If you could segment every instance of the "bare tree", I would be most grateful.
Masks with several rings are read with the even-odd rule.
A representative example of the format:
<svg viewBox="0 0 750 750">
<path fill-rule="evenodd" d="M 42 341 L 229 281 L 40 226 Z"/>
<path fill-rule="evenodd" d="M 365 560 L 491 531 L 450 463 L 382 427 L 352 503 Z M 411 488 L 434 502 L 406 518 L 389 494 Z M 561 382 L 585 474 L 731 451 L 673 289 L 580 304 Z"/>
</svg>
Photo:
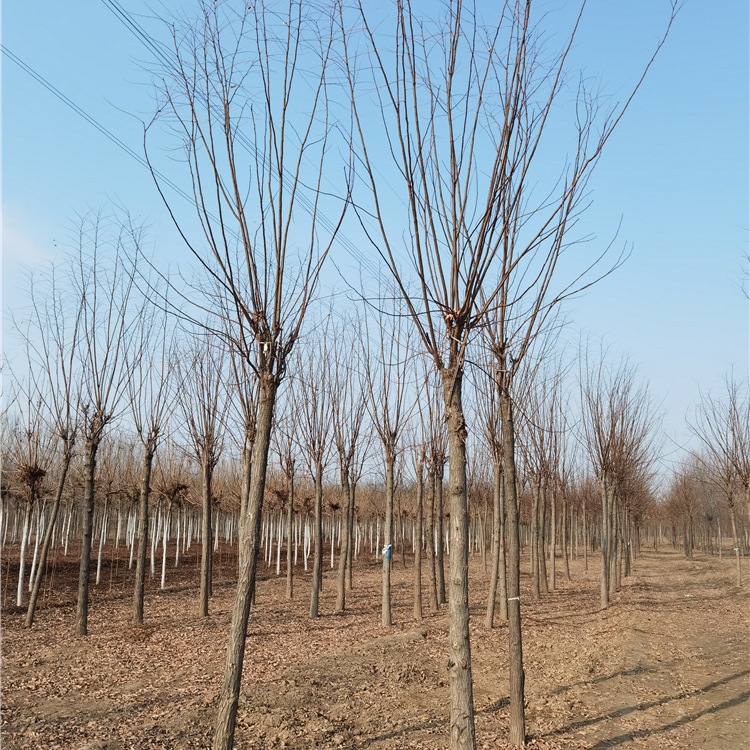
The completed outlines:
<svg viewBox="0 0 750 750">
<path fill-rule="evenodd" d="M 322 523 L 323 475 L 333 450 L 333 443 L 329 438 L 332 422 L 331 366 L 329 348 L 328 319 L 319 333 L 317 339 L 312 341 L 306 356 L 300 352 L 297 368 L 301 375 L 296 383 L 300 397 L 298 416 L 301 439 L 307 458 L 315 492 L 314 515 L 314 550 L 310 618 L 316 618 L 319 613 L 319 599 L 322 582 L 322 548 L 323 544 Z"/>
<path fill-rule="evenodd" d="M 266 470 L 276 394 L 315 291 L 321 267 L 343 218 L 347 197 L 335 204 L 338 220 L 324 219 L 321 210 L 337 187 L 323 195 L 321 188 L 331 144 L 326 73 L 332 45 L 332 18 L 315 7 L 291 0 L 284 11 L 259 2 L 237 9 L 228 3 L 201 0 L 196 21 L 173 27 L 173 57 L 160 73 L 162 104 L 158 115 L 172 125 L 183 147 L 202 233 L 195 238 L 166 198 L 154 169 L 157 185 L 184 240 L 208 279 L 203 306 L 219 315 L 212 329 L 245 356 L 258 382 L 257 415 L 246 512 L 240 522 L 240 565 L 213 745 L 216 750 L 232 748 L 251 596 L 254 586 Z"/>
<path fill-rule="evenodd" d="M 77 247 L 72 259 L 71 280 L 76 296 L 81 299 L 80 360 L 83 386 L 81 431 L 83 439 L 84 481 L 83 499 L 84 512 L 75 633 L 87 636 L 88 628 L 89 578 L 97 453 L 106 429 L 119 413 L 131 374 L 125 355 L 126 343 L 139 321 L 138 313 L 132 310 L 131 297 L 134 286 L 135 265 L 126 263 L 126 249 L 133 236 L 132 226 L 126 223 L 108 222 L 103 216 L 91 215 L 82 218 L 77 228 Z"/>
<path fill-rule="evenodd" d="M 628 487 L 638 476 L 645 478 L 655 457 L 655 432 L 659 419 L 653 408 L 646 385 L 637 385 L 635 369 L 625 358 L 615 367 L 608 365 L 603 355 L 599 363 L 592 362 L 586 353 L 582 358 L 581 393 L 581 439 L 599 483 L 602 514 L 602 526 L 600 603 L 602 608 L 608 607 L 611 593 L 615 588 L 620 576 L 614 569 L 621 540 L 618 514 L 623 506 Z"/>
<path fill-rule="evenodd" d="M 179 381 L 179 400 L 194 459 L 200 467 L 201 481 L 202 528 L 202 545 L 199 602 L 199 614 L 204 617 L 208 616 L 209 598 L 212 594 L 213 542 L 212 515 L 212 483 L 214 471 L 223 450 L 223 425 L 222 421 L 226 391 L 224 379 L 225 352 L 205 339 L 187 360 L 190 366 L 178 365 Z"/>
<path fill-rule="evenodd" d="M 724 495 L 729 509 L 734 541 L 737 586 L 741 586 L 741 565 L 740 546 L 736 518 L 736 500 L 739 489 L 743 493 L 747 509 L 750 514 L 750 398 L 745 388 L 729 377 L 726 382 L 726 400 L 713 396 L 709 393 L 703 393 L 693 419 L 688 421 L 690 428 L 700 441 L 704 452 L 698 457 L 712 483 L 716 485 Z"/>
<path fill-rule="evenodd" d="M 32 587 L 25 622 L 26 627 L 32 626 L 41 585 L 45 573 L 48 554 L 72 457 L 79 426 L 80 370 L 77 366 L 80 329 L 83 298 L 72 298 L 69 290 L 64 290 L 58 280 L 55 267 L 41 281 L 41 288 L 32 276 L 30 283 L 31 313 L 29 319 L 29 329 L 25 334 L 29 359 L 40 380 L 40 392 L 45 394 L 43 405 L 49 430 L 56 437 L 59 448 L 59 460 L 56 488 L 40 552 L 36 575 Z"/>
<path fill-rule="evenodd" d="M 47 428 L 43 406 L 43 395 L 35 382 L 32 363 L 28 358 L 28 374 L 24 382 L 17 382 L 17 413 L 7 432 L 7 455 L 11 468 L 9 475 L 18 487 L 18 494 L 24 497 L 24 516 L 21 538 L 16 605 L 22 607 L 24 599 L 25 570 L 27 545 L 31 537 L 32 513 L 37 510 L 37 530 L 41 524 L 41 511 L 37 505 L 42 493 L 44 480 L 53 463 L 55 446 L 54 435 Z M 30 579 L 33 585 L 33 568 Z"/>
<path fill-rule="evenodd" d="M 411 357 L 410 346 L 403 315 L 394 304 L 393 309 L 379 310 L 375 326 L 366 318 L 363 362 L 367 387 L 367 403 L 374 429 L 381 441 L 385 463 L 385 510 L 382 557 L 381 627 L 392 626 L 391 600 L 391 574 L 393 554 L 395 471 L 396 460 L 400 450 L 399 441 L 408 417 L 406 402 Z"/>
<path fill-rule="evenodd" d="M 359 3 L 356 20 L 362 34 L 348 33 L 345 12 L 341 11 L 347 77 L 365 187 L 368 216 L 359 213 L 363 229 L 395 279 L 424 345 L 441 376 L 448 429 L 451 536 L 450 609 L 451 748 L 475 747 L 468 624 L 466 453 L 467 428 L 461 396 L 466 349 L 473 332 L 495 311 L 498 319 L 493 347 L 499 373 L 504 435 L 512 442 L 512 415 L 508 412 L 512 376 L 552 306 L 571 286 L 555 291 L 550 288 L 560 254 L 570 243 L 564 239 L 579 214 L 588 178 L 605 144 L 632 97 L 597 123 L 598 104 L 581 80 L 574 116 L 573 158 L 564 165 L 560 181 L 533 206 L 530 192 L 539 146 L 566 82 L 564 72 L 578 23 L 558 56 L 542 55 L 541 34 L 529 2 L 503 6 L 497 24 L 484 25 L 458 0 L 448 5 L 441 23 L 422 22 L 407 1 L 395 7 L 393 40 L 386 40 Z M 512 561 L 509 597 L 511 604 L 511 743 L 525 743 L 519 602 L 515 565 Z M 409 225 L 408 232 L 394 231 L 380 166 L 374 163 L 384 137 L 403 185 Z M 373 139 L 367 106 L 371 103 L 385 135 Z M 504 461 L 513 462 L 512 444 L 503 445 Z M 515 483 L 515 469 L 509 466 L 504 473 L 507 483 Z M 509 539 L 511 556 L 516 554 L 514 539 Z M 369 62 L 360 65 L 364 46 Z M 368 75 L 367 90 L 360 82 Z"/>
<path fill-rule="evenodd" d="M 133 600 L 133 620 L 137 623 L 143 623 L 146 552 L 148 539 L 149 501 L 152 465 L 165 423 L 171 414 L 175 403 L 176 391 L 172 388 L 175 363 L 174 339 L 167 311 L 156 309 L 150 305 L 144 305 L 141 312 L 141 321 L 126 353 L 131 361 L 131 376 L 128 382 L 128 395 L 134 427 L 144 451 L 141 471 L 138 516 L 138 548 Z"/>
<path fill-rule="evenodd" d="M 345 611 L 347 571 L 351 569 L 352 557 L 353 529 L 356 489 L 366 451 L 363 441 L 362 430 L 367 407 L 366 393 L 359 373 L 360 359 L 360 342 L 352 340 L 362 334 L 358 325 L 354 327 L 355 334 L 350 337 L 343 332 L 349 327 L 346 322 L 340 331 L 335 329 L 332 342 L 333 369 L 330 382 L 332 403 L 332 426 L 339 466 L 340 480 L 344 506 L 341 549 L 339 560 L 335 612 Z"/>
</svg>

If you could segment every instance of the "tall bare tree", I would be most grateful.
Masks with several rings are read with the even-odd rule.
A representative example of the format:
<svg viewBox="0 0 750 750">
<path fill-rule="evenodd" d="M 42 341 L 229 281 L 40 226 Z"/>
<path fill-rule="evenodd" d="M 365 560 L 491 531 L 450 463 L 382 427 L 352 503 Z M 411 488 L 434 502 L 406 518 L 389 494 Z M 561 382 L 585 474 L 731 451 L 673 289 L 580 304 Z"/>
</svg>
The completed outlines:
<svg viewBox="0 0 750 750">
<path fill-rule="evenodd" d="M 170 319 L 166 309 L 160 310 L 149 304 L 142 306 L 141 320 L 126 352 L 126 356 L 131 360 L 131 376 L 128 382 L 128 396 L 134 427 L 143 448 L 143 459 L 141 468 L 138 517 L 138 545 L 133 601 L 133 620 L 137 623 L 143 623 L 146 555 L 148 536 L 150 483 L 154 457 L 166 422 L 173 410 L 176 394 L 173 387 L 175 362 L 174 338 Z"/>
<path fill-rule="evenodd" d="M 209 599 L 212 594 L 213 544 L 212 507 L 213 475 L 224 446 L 224 431 L 223 418 L 226 394 L 225 371 L 225 352 L 207 339 L 198 344 L 191 357 L 187 357 L 188 367 L 178 364 L 178 396 L 193 457 L 200 468 L 201 483 L 202 531 L 201 573 L 200 577 L 199 612 L 202 617 L 207 617 L 209 612 Z"/>
<path fill-rule="evenodd" d="M 598 481 L 602 512 L 600 602 L 602 608 L 606 608 L 617 581 L 614 569 L 617 559 L 617 545 L 621 543 L 618 514 L 623 505 L 629 484 L 638 476 L 648 476 L 648 471 L 655 457 L 655 434 L 660 418 L 653 408 L 647 387 L 636 382 L 636 369 L 624 358 L 617 366 L 611 366 L 603 356 L 597 364 L 584 354 L 582 363 L 581 392 L 581 439 Z"/>
<path fill-rule="evenodd" d="M 737 586 L 741 585 L 741 559 L 736 517 L 738 494 L 743 494 L 747 512 L 750 513 L 750 399 L 747 388 L 743 388 L 735 379 L 728 378 L 726 382 L 726 400 L 704 392 L 693 419 L 688 421 L 690 428 L 700 441 L 703 451 L 698 457 L 711 482 L 721 490 L 728 505 L 734 541 Z"/>
<path fill-rule="evenodd" d="M 322 583 L 323 549 L 322 517 L 323 485 L 323 474 L 332 455 L 334 443 L 329 438 L 332 424 L 332 401 L 331 386 L 332 366 L 330 361 L 328 319 L 306 352 L 300 350 L 298 370 L 301 374 L 296 383 L 300 397 L 298 413 L 300 440 L 306 454 L 314 487 L 314 550 L 310 618 L 318 617 L 320 592 Z"/>
<path fill-rule="evenodd" d="M 45 572 L 47 558 L 72 458 L 79 427 L 79 401 L 81 389 L 80 370 L 77 364 L 83 298 L 73 296 L 58 279 L 57 271 L 54 267 L 40 281 L 30 278 L 31 313 L 29 317 L 29 327 L 24 336 L 28 345 L 29 359 L 44 386 L 41 391 L 46 397 L 43 403 L 49 430 L 56 437 L 59 448 L 59 458 L 56 488 L 41 547 L 37 569 L 30 596 L 25 622 L 26 627 L 32 627 L 37 602 Z"/>
<path fill-rule="evenodd" d="M 77 228 L 77 244 L 71 262 L 71 281 L 77 297 L 81 299 L 80 360 L 83 386 L 81 401 L 84 473 L 83 505 L 84 511 L 75 632 L 79 635 L 88 635 L 89 578 L 94 506 L 95 478 L 97 453 L 106 429 L 123 408 L 122 399 L 126 392 L 131 373 L 125 353 L 126 344 L 139 320 L 139 315 L 133 310 L 132 299 L 136 265 L 125 260 L 127 256 L 136 257 L 130 245 L 134 237 L 133 227 L 127 222 L 112 221 L 100 215 L 88 215 L 81 219 Z"/>
<path fill-rule="evenodd" d="M 367 452 L 362 433 L 364 420 L 367 410 L 367 399 L 360 372 L 360 342 L 352 339 L 362 334 L 359 325 L 353 326 L 354 335 L 344 335 L 349 326 L 345 321 L 341 329 L 334 332 L 332 343 L 333 370 L 331 374 L 332 426 L 338 460 L 344 512 L 343 517 L 341 550 L 339 560 L 335 612 L 345 611 L 347 580 L 347 571 L 351 569 L 356 486 L 361 475 L 363 462 Z"/>
<path fill-rule="evenodd" d="M 392 309 L 379 310 L 375 324 L 366 318 L 363 362 L 367 387 L 367 403 L 374 429 L 382 444 L 385 467 L 385 509 L 382 556 L 381 626 L 388 627 L 392 625 L 391 599 L 391 576 L 393 553 L 395 470 L 397 457 L 400 451 L 399 441 L 408 417 L 406 394 L 409 387 L 409 372 L 411 360 L 410 344 L 404 316 L 395 304 Z"/>
<path fill-rule="evenodd" d="M 200 289 L 205 293 L 203 307 L 219 312 L 214 329 L 245 357 L 258 382 L 257 414 L 246 512 L 240 521 L 240 573 L 236 591 L 213 745 L 216 750 L 232 748 L 251 596 L 254 586 L 261 515 L 276 393 L 315 291 L 322 264 L 341 224 L 347 203 L 347 188 L 321 188 L 328 156 L 334 152 L 329 118 L 327 69 L 333 40 L 332 18 L 315 6 L 292 0 L 283 9 L 260 2 L 236 7 L 229 3 L 200 0 L 196 19 L 172 27 L 173 55 L 160 73 L 162 97 L 161 120 L 171 124 L 183 148 L 200 227 L 197 237 L 166 197 L 155 171 L 154 177 L 182 237 L 209 281 Z M 332 207 L 333 220 L 323 217 L 323 209 Z"/>
<path fill-rule="evenodd" d="M 495 24 L 484 24 L 459 0 L 448 4 L 439 23 L 420 20 L 409 1 L 397 4 L 389 21 L 394 34 L 388 39 L 359 2 L 356 8 L 356 31 L 348 32 L 347 14 L 341 10 L 346 72 L 364 182 L 360 220 L 377 253 L 393 275 L 423 343 L 441 377 L 448 431 L 451 541 L 449 668 L 451 691 L 451 748 L 475 747 L 468 620 L 466 460 L 467 427 L 463 408 L 462 389 L 466 350 L 473 332 L 496 312 L 494 352 L 497 361 L 504 439 L 513 442 L 512 414 L 508 412 L 515 363 L 521 361 L 554 304 L 570 290 L 570 280 L 552 289 L 560 254 L 571 245 L 566 236 L 579 216 L 588 179 L 604 146 L 633 96 L 621 108 L 598 117 L 599 107 L 582 77 L 573 114 L 573 157 L 563 162 L 560 179 L 534 205 L 530 189 L 540 176 L 534 168 L 545 152 L 540 145 L 567 84 L 565 73 L 578 22 L 556 56 L 542 50 L 543 31 L 529 1 L 502 5 Z M 511 743 L 525 742 L 519 603 L 515 566 L 511 562 Z M 409 230 L 394 229 L 388 183 L 382 177 L 382 147 L 384 140 L 402 184 Z M 513 462 L 513 445 L 503 444 L 504 461 Z M 515 468 L 506 466 L 505 481 L 515 483 Z M 373 136 L 372 120 L 383 123 L 380 134 Z M 511 556 L 515 555 L 515 541 L 510 538 Z"/>
</svg>

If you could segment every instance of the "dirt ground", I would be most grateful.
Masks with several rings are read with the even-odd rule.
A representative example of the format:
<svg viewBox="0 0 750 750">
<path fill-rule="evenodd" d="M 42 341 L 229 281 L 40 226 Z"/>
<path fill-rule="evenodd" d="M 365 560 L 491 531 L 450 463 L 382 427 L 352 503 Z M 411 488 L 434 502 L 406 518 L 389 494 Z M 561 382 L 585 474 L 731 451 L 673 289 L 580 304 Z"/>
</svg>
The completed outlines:
<svg viewBox="0 0 750 750">
<path fill-rule="evenodd" d="M 524 567 L 522 606 L 529 747 L 550 750 L 577 748 L 697 748 L 712 750 L 750 749 L 750 586 L 734 587 L 734 561 L 727 553 L 722 560 L 698 555 L 692 561 L 666 547 L 644 552 L 607 611 L 598 610 L 598 559 L 591 557 L 587 574 L 580 559 L 572 561 L 570 582 L 558 571 L 558 590 L 532 603 Z M 101 584 L 92 587 L 88 638 L 73 637 L 76 559 L 56 557 L 55 574 L 31 632 L 23 629 L 23 613 L 12 606 L 16 579 L 12 548 L 6 548 L 3 561 L 2 672 L 2 749 L 55 748 L 98 750 L 208 747 L 223 665 L 233 591 L 230 579 L 234 558 L 228 549 L 221 554 L 209 619 L 197 617 L 196 557 L 168 571 L 168 589 L 161 593 L 151 580 L 146 602 L 146 623 L 141 628 L 131 625 L 131 583 L 126 561 L 106 552 Z M 412 567 L 396 561 L 393 574 L 394 628 L 379 628 L 380 568 L 359 558 L 347 615 L 333 615 L 335 578 L 331 570 L 325 576 L 319 619 L 309 620 L 310 578 L 300 570 L 292 603 L 284 599 L 285 582 L 262 564 L 256 605 L 251 614 L 235 748 L 350 748 L 354 749 L 447 748 L 449 703 L 446 668 L 447 607 L 416 624 L 412 618 Z M 507 629 L 501 622 L 492 632 L 484 628 L 484 600 L 488 577 L 479 554 L 471 559 L 472 603 L 472 653 L 478 748 L 506 748 L 508 715 Z"/>
</svg>

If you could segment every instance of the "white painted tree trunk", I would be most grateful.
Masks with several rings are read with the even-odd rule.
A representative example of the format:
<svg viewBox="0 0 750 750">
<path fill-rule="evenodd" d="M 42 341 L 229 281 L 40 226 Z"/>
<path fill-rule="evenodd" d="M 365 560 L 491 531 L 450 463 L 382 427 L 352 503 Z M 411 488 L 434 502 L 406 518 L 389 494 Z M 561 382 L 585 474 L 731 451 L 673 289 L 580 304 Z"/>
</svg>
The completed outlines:
<svg viewBox="0 0 750 750">
<path fill-rule="evenodd" d="M 306 515 L 304 527 L 303 549 L 304 565 L 304 570 L 308 572 L 308 559 L 310 548 L 310 533 L 309 520 Z"/>
<path fill-rule="evenodd" d="M 64 554 L 64 556 L 68 556 L 68 550 L 70 535 L 70 531 L 71 521 L 73 513 L 72 502 L 67 515 L 67 520 L 65 526 Z"/>
<path fill-rule="evenodd" d="M 175 562 L 174 567 L 178 567 L 179 561 L 180 545 L 181 537 L 180 539 L 181 531 L 181 516 L 178 508 L 176 515 L 176 541 Z"/>
<path fill-rule="evenodd" d="M 121 509 L 118 504 L 117 518 L 117 522 L 115 542 L 114 548 L 116 552 L 118 550 L 121 533 L 122 522 Z"/>
<path fill-rule="evenodd" d="M 45 526 L 45 515 L 43 506 L 39 506 L 37 516 L 35 543 L 31 569 L 30 572 L 28 589 L 30 593 L 33 588 L 37 565 L 40 540 L 44 534 Z"/>
<path fill-rule="evenodd" d="M 277 539 L 276 569 L 276 575 L 279 576 L 280 574 L 280 562 L 281 558 L 282 538 L 283 528 L 282 515 L 280 510 L 279 517 Z"/>
<path fill-rule="evenodd" d="M 99 546 L 97 560 L 97 566 L 96 585 L 100 583 L 103 547 L 106 540 L 106 536 L 108 513 L 106 502 L 102 518 L 99 541 Z"/>
<path fill-rule="evenodd" d="M 162 537 L 162 559 L 161 582 L 161 589 L 165 590 L 166 563 L 167 555 L 167 547 L 170 529 L 170 512 L 168 510 L 165 516 L 164 523 L 164 527 Z"/>
<path fill-rule="evenodd" d="M 30 532 L 32 508 L 30 504 L 27 504 L 24 516 L 21 541 L 17 594 L 17 606 L 23 606 L 23 600 L 24 580 L 25 572 L 25 563 L 26 549 Z"/>
</svg>

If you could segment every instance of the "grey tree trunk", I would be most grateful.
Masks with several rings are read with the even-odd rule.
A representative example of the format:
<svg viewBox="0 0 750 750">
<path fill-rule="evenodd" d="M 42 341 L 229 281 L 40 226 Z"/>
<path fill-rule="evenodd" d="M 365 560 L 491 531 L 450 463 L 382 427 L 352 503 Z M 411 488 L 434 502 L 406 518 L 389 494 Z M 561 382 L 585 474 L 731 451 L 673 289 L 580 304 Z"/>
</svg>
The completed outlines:
<svg viewBox="0 0 750 750">
<path fill-rule="evenodd" d="M 94 478 L 96 467 L 96 458 L 100 440 L 100 433 L 97 429 L 95 434 L 86 439 L 84 454 L 84 494 L 83 501 L 84 507 L 81 556 L 79 571 L 79 582 L 75 629 L 76 636 L 87 636 L 90 565 L 90 560 L 92 541 L 94 503 Z"/>
<path fill-rule="evenodd" d="M 335 608 L 335 613 L 340 613 L 345 610 L 346 590 L 346 577 L 348 562 L 348 557 L 350 553 L 351 513 L 350 501 L 351 500 L 348 473 L 342 470 L 342 489 L 345 497 L 344 508 L 344 517 L 342 525 L 342 539 L 340 551 L 337 580 L 337 596 Z"/>
<path fill-rule="evenodd" d="M 319 611 L 319 600 L 322 578 L 322 462 L 318 459 L 315 464 L 315 476 L 314 480 L 315 488 L 314 551 L 312 588 L 310 614 L 310 618 L 317 618 Z"/>
<path fill-rule="evenodd" d="M 561 542 L 565 576 L 568 581 L 570 580 L 570 567 L 569 558 L 572 545 L 572 539 L 569 539 L 570 532 L 572 532 L 572 515 L 571 520 L 570 529 L 568 523 L 568 514 L 567 497 L 563 494 L 562 522 L 561 537 Z"/>
<path fill-rule="evenodd" d="M 33 624 L 36 606 L 46 565 L 47 558 L 54 532 L 57 517 L 72 455 L 72 446 L 66 440 L 63 447 L 60 475 L 50 516 L 48 528 L 46 528 L 41 550 L 38 568 L 31 593 L 25 621 L 25 627 L 30 628 Z"/>
<path fill-rule="evenodd" d="M 353 575 L 353 559 L 355 551 L 355 540 L 354 533 L 356 513 L 355 501 L 357 481 L 351 481 L 349 485 L 349 547 L 348 545 L 346 568 L 347 566 L 346 585 L 346 590 L 352 591 Z"/>
<path fill-rule="evenodd" d="M 422 545 L 423 523 L 423 479 L 422 464 L 418 463 L 416 468 L 417 480 L 416 514 L 415 525 L 415 536 L 414 555 L 415 559 L 414 572 L 414 619 L 421 622 L 423 616 L 422 609 L 422 587 L 421 583 L 422 567 Z"/>
<path fill-rule="evenodd" d="M 541 594 L 547 594 L 549 590 L 547 572 L 547 566 L 546 543 L 548 538 L 547 533 L 547 504 L 548 484 L 545 480 L 539 501 L 539 522 L 537 527 L 539 536 L 537 547 L 538 557 L 539 579 L 539 586 Z"/>
<path fill-rule="evenodd" d="M 436 474 L 436 519 L 437 529 L 436 562 L 437 588 L 438 604 L 446 604 L 446 593 L 444 563 L 444 549 L 443 545 L 444 535 L 443 518 L 444 514 L 443 501 L 443 492 L 444 462 L 439 462 Z"/>
<path fill-rule="evenodd" d="M 148 534 L 150 479 L 155 448 L 150 440 L 145 446 L 141 477 L 141 482 L 138 515 L 138 536 L 139 540 L 137 556 L 133 605 L 133 618 L 136 623 L 142 623 L 144 614 L 144 598 L 146 557 Z"/>
<path fill-rule="evenodd" d="M 493 507 L 492 556 L 491 573 L 485 624 L 488 629 L 493 629 L 498 585 L 500 583 L 501 609 L 500 618 L 506 622 L 508 616 L 507 605 L 507 595 L 503 531 L 504 527 L 503 519 L 505 512 L 503 498 L 503 479 L 502 468 L 499 456 L 494 463 L 493 470 Z"/>
<path fill-rule="evenodd" d="M 428 482 L 430 494 L 430 504 L 428 518 L 426 539 L 427 547 L 428 575 L 429 599 L 430 613 L 438 612 L 437 584 L 436 577 L 435 550 L 434 505 L 435 503 L 435 476 L 434 469 L 432 466 L 428 475 Z"/>
<path fill-rule="evenodd" d="M 550 519 L 549 570 L 550 588 L 553 592 L 556 588 L 556 508 L 556 493 L 553 485 L 550 497 Z"/>
<path fill-rule="evenodd" d="M 386 448 L 386 507 L 383 537 L 384 543 L 381 557 L 382 569 L 381 625 L 383 627 L 388 627 L 392 625 L 391 608 L 391 573 L 393 554 L 393 511 L 394 489 L 394 473 L 395 455 L 392 450 Z"/>
<path fill-rule="evenodd" d="M 466 482 L 466 447 L 467 431 L 462 404 L 462 370 L 456 366 L 441 371 L 449 447 L 450 556 L 449 561 L 449 656 L 448 667 L 451 703 L 450 733 L 452 750 L 474 750 L 476 746 L 470 640 L 469 633 L 468 562 L 469 545 L 467 489 Z"/>
<path fill-rule="evenodd" d="M 602 532 L 601 547 L 601 566 L 600 589 L 600 607 L 603 609 L 607 607 L 609 603 L 609 570 L 608 539 L 609 513 L 608 492 L 606 480 L 603 477 L 600 481 L 600 491 L 602 510 L 602 517 L 601 528 Z"/>
<path fill-rule="evenodd" d="M 293 553 L 292 547 L 294 500 L 294 471 L 292 470 L 289 480 L 287 517 L 287 569 L 286 592 L 286 598 L 290 600 L 293 599 L 293 563 L 292 559 Z"/>
<path fill-rule="evenodd" d="M 541 483 L 538 477 L 535 482 L 532 494 L 532 500 L 530 532 L 531 537 L 530 542 L 530 555 L 532 571 L 532 595 L 535 600 L 540 599 L 540 587 L 539 552 L 538 548 L 539 544 L 539 509 L 541 489 Z"/>
<path fill-rule="evenodd" d="M 258 408 L 256 440 L 253 446 L 253 468 L 248 499 L 247 516 L 241 519 L 239 576 L 234 600 L 223 682 L 219 697 L 216 723 L 212 750 L 232 750 L 243 665 L 250 605 L 254 589 L 260 536 L 262 506 L 265 487 L 267 462 L 277 385 L 275 380 L 269 378 L 267 382 L 262 384 L 261 395 Z"/>
<path fill-rule="evenodd" d="M 199 599 L 199 615 L 206 618 L 209 613 L 209 599 L 211 595 L 212 563 L 213 547 L 212 540 L 212 523 L 211 500 L 213 467 L 209 456 L 204 454 L 201 461 L 202 483 L 202 538 L 201 569 Z"/>
<path fill-rule="evenodd" d="M 509 740 L 512 745 L 523 746 L 525 742 L 524 690 L 525 680 L 523 661 L 520 607 L 520 543 L 515 461 L 515 439 L 513 413 L 513 406 L 508 388 L 505 384 L 500 390 L 499 398 L 502 426 L 503 469 L 506 502 L 508 558 L 507 585 L 510 695 L 509 700 Z M 500 370 L 504 373 L 506 369 L 505 361 L 501 359 L 498 363 Z"/>
</svg>

